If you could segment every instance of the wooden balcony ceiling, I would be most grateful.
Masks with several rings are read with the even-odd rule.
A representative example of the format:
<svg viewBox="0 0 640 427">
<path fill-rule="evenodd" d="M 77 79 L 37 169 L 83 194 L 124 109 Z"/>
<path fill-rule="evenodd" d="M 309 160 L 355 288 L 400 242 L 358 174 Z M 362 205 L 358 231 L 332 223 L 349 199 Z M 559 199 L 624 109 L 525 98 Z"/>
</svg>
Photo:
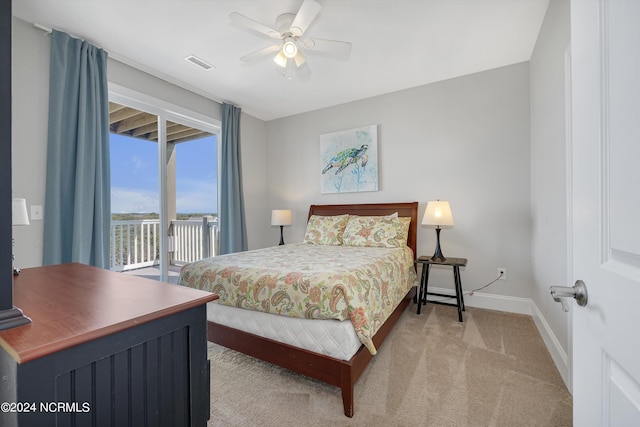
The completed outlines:
<svg viewBox="0 0 640 427">
<path fill-rule="evenodd" d="M 152 114 L 111 102 L 109 104 L 109 124 L 111 133 L 124 135 L 149 141 L 158 141 L 157 115 Z M 212 134 L 189 126 L 167 121 L 167 143 L 180 143 L 205 137 L 213 135 Z"/>
</svg>

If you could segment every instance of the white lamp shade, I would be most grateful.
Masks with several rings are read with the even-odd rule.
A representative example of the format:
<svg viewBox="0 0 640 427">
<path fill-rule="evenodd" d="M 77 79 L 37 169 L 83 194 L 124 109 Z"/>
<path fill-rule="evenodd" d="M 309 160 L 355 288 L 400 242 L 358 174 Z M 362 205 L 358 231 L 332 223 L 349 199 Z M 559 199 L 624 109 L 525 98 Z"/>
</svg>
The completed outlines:
<svg viewBox="0 0 640 427">
<path fill-rule="evenodd" d="M 29 221 L 26 203 L 26 199 L 22 198 L 12 198 L 12 225 L 29 225 Z"/>
<path fill-rule="evenodd" d="M 448 201 L 443 201 L 437 200 L 435 201 L 428 201 L 424 216 L 422 222 L 423 225 L 448 226 L 453 226 L 454 222 L 450 205 Z"/>
<path fill-rule="evenodd" d="M 278 226 L 292 225 L 292 210 L 272 210 L 271 225 Z"/>
</svg>

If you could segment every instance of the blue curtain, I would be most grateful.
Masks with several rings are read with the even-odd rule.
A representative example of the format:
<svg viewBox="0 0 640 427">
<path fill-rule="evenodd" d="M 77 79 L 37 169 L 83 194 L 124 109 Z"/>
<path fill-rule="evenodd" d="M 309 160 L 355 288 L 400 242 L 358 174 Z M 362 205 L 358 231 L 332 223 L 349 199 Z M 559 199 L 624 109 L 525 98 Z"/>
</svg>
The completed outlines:
<svg viewBox="0 0 640 427">
<path fill-rule="evenodd" d="M 242 180 L 240 134 L 240 122 L 241 108 L 224 103 L 222 107 L 221 164 L 221 184 L 220 188 L 221 196 L 221 205 L 219 209 L 220 243 L 220 254 L 232 253 L 247 250 L 247 243 Z"/>
<path fill-rule="evenodd" d="M 90 44 L 55 30 L 51 34 L 50 87 L 45 208 L 43 264 L 47 265 L 71 262 L 78 262 L 109 269 L 110 195 L 109 135 L 107 72 L 107 52 Z"/>
</svg>

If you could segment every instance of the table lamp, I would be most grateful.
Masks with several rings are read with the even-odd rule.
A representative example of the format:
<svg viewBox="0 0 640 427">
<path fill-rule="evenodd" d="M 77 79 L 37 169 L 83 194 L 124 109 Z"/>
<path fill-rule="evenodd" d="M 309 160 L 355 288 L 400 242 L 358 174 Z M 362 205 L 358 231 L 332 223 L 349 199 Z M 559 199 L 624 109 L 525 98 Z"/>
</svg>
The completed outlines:
<svg viewBox="0 0 640 427">
<path fill-rule="evenodd" d="M 22 198 L 12 198 L 12 225 L 15 226 L 29 225 L 29 220 L 28 216 L 26 203 L 26 199 Z M 20 274 L 20 269 L 14 266 L 13 269 L 13 274 L 16 275 Z M 12 252 L 12 261 L 15 261 L 15 256 Z M 13 245 L 16 241 L 12 238 Z"/>
<path fill-rule="evenodd" d="M 446 260 L 442 253 L 440 245 L 440 234 L 441 226 L 453 226 L 454 222 L 449 202 L 437 200 L 435 201 L 428 201 L 424 216 L 422 222 L 423 225 L 428 225 L 436 227 L 437 242 L 434 254 L 431 258 L 434 261 L 438 261 L 442 262 Z"/>
<path fill-rule="evenodd" d="M 279 245 L 284 245 L 283 232 L 283 226 L 287 226 L 292 224 L 292 210 L 272 210 L 271 223 L 272 226 L 280 226 L 280 240 Z"/>
</svg>

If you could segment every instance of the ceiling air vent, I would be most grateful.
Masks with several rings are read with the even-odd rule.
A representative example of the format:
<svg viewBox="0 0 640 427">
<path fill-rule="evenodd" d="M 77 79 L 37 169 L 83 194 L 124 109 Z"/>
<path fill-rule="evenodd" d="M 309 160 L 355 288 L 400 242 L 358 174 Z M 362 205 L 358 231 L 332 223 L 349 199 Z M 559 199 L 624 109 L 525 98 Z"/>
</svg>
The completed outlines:
<svg viewBox="0 0 640 427">
<path fill-rule="evenodd" d="M 215 68 L 214 66 L 199 58 L 194 55 L 189 55 L 183 59 L 187 60 L 186 61 L 190 62 L 203 69 L 207 71 L 213 68 Z"/>
</svg>

